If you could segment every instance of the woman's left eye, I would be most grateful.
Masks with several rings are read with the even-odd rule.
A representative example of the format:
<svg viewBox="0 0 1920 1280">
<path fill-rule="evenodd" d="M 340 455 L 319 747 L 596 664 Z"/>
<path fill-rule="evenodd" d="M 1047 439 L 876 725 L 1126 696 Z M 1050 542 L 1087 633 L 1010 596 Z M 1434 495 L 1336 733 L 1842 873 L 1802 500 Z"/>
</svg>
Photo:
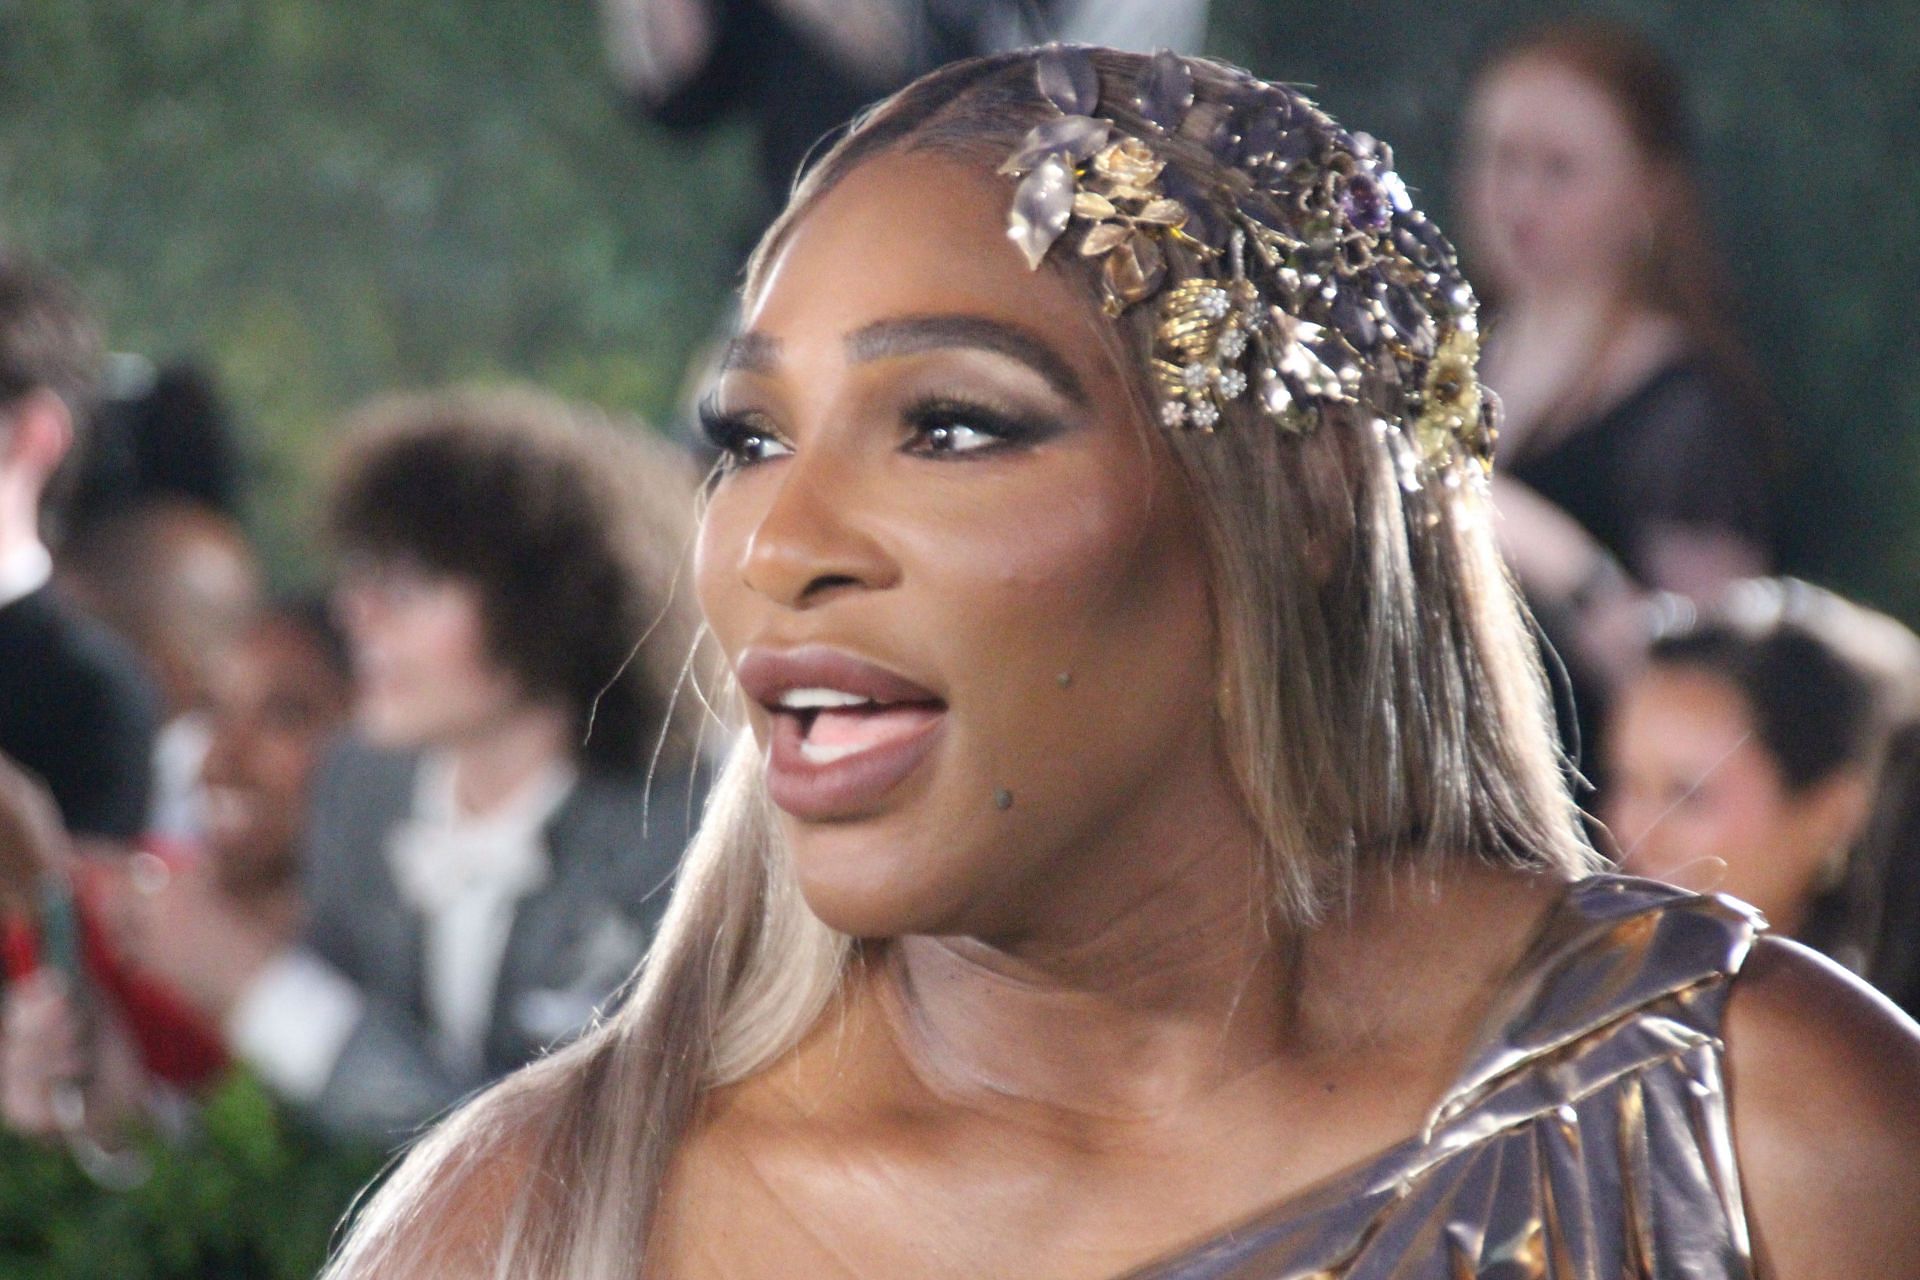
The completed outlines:
<svg viewBox="0 0 1920 1280">
<path fill-rule="evenodd" d="M 917 438 L 920 451 L 930 453 L 966 453 L 1003 443 L 1003 438 L 983 428 L 957 422 L 948 422 L 922 427 Z"/>
<path fill-rule="evenodd" d="M 906 415 L 910 429 L 907 451 L 923 455 L 970 455 L 1039 441 L 1052 434 L 1052 430 L 1043 424 L 1025 421 L 975 404 L 937 402 L 918 406 Z"/>
</svg>

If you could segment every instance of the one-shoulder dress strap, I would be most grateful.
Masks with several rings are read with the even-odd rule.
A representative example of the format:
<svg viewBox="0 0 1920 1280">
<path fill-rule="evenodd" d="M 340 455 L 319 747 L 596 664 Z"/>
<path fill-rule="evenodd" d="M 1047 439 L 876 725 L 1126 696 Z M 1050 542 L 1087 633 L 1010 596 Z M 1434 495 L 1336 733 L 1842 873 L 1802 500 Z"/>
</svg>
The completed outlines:
<svg viewBox="0 0 1920 1280">
<path fill-rule="evenodd" d="M 1420 1135 L 1181 1254 L 1130 1274 L 1128 1280 L 1449 1280 L 1464 1276 L 1751 1280 L 1752 1262 L 1721 1070 L 1721 1025 L 1728 988 L 1762 926 L 1757 913 L 1729 899 L 1701 896 L 1631 877 L 1599 876 L 1571 884 L 1543 924 L 1486 1020 L 1478 1047 Z"/>
<path fill-rule="evenodd" d="M 1654 881 L 1618 875 L 1597 875 L 1572 884 L 1558 907 L 1549 916 L 1487 1020 L 1484 1034 L 1456 1083 L 1436 1109 L 1429 1131 L 1471 1107 L 1515 1070 L 1632 1020 L 1665 1041 L 1655 1051 L 1668 1054 L 1677 1043 L 1718 1043 L 1729 980 L 1738 972 L 1764 922 L 1755 909 L 1725 896 L 1696 894 Z M 1568 1089 L 1579 1089 L 1581 1072 L 1558 1072 Z"/>
</svg>

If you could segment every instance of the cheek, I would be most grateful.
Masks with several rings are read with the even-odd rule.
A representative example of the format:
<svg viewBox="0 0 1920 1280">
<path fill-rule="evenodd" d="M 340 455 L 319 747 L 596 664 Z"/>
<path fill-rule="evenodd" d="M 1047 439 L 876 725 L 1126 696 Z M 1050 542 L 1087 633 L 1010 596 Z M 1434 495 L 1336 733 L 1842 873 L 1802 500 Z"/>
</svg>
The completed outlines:
<svg viewBox="0 0 1920 1280">
<path fill-rule="evenodd" d="M 512 700 L 512 679 L 489 653 L 478 617 L 464 611 L 432 618 L 414 632 L 404 650 L 404 669 L 416 695 L 448 708 L 488 707 Z"/>
<path fill-rule="evenodd" d="M 1189 524 L 1149 509 L 1133 489 L 1114 490 L 1062 489 L 1081 498 L 1036 501 L 1022 518 L 981 530 L 963 555 L 940 555 L 941 573 L 926 585 L 941 619 L 936 637 L 962 713 L 955 720 L 982 787 L 998 779 L 1026 790 L 1092 792 L 1102 783 L 1134 782 L 1211 711 L 1213 631 L 1201 557 Z"/>
<path fill-rule="evenodd" d="M 739 647 L 735 639 L 735 615 L 745 600 L 746 589 L 737 571 L 749 531 L 746 502 L 736 493 L 726 488 L 716 491 L 703 510 L 695 544 L 692 570 L 696 602 L 715 639 L 730 657 Z"/>
</svg>

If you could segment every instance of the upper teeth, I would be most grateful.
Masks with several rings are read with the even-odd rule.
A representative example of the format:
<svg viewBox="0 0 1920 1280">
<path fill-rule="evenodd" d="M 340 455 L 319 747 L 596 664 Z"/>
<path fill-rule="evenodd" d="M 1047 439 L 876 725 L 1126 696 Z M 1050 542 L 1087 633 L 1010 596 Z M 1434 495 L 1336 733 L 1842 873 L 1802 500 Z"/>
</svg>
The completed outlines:
<svg viewBox="0 0 1920 1280">
<path fill-rule="evenodd" d="M 803 688 L 786 691 L 779 699 L 779 704 L 784 710 L 811 710 L 866 705 L 872 702 L 870 698 L 830 688 Z"/>
</svg>

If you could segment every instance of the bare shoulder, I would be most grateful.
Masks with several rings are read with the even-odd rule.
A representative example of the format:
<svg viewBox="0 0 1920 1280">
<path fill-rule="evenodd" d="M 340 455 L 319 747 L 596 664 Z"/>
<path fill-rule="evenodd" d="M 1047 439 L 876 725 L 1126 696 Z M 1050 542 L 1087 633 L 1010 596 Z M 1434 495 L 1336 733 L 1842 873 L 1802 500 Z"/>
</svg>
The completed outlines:
<svg viewBox="0 0 1920 1280">
<path fill-rule="evenodd" d="M 1729 1089 L 1735 1140 L 1755 1243 L 1764 1274 L 1783 1279 L 1830 1275 L 1920 1275 L 1920 1103 L 1920 1029 L 1881 996 L 1824 958 L 1792 942 L 1763 937 L 1734 983 L 1725 1023 Z"/>
</svg>

